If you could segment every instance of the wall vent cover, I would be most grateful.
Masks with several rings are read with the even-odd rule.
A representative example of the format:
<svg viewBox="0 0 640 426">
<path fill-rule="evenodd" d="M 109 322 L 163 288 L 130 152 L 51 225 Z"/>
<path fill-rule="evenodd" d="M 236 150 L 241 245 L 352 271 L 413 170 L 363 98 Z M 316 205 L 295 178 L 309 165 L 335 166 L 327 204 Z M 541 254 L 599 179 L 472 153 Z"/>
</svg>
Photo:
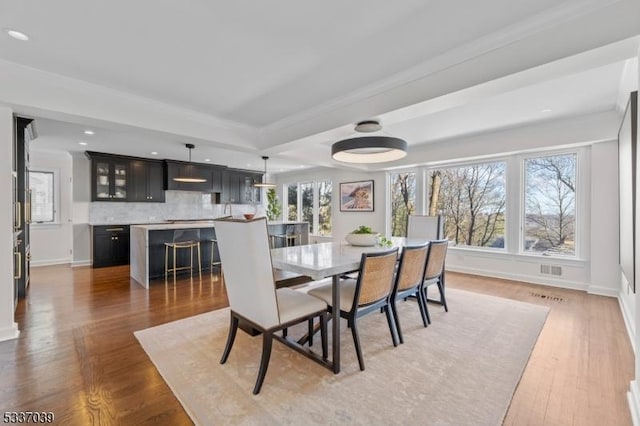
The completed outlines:
<svg viewBox="0 0 640 426">
<path fill-rule="evenodd" d="M 536 297 L 547 300 L 557 302 L 564 302 L 565 300 L 564 298 L 557 296 L 547 295 L 542 293 L 538 293 L 532 292 L 529 294 L 534 297 Z"/>
<path fill-rule="evenodd" d="M 562 267 L 560 266 L 555 265 L 541 264 L 540 267 L 540 273 L 546 275 L 562 276 Z"/>
</svg>

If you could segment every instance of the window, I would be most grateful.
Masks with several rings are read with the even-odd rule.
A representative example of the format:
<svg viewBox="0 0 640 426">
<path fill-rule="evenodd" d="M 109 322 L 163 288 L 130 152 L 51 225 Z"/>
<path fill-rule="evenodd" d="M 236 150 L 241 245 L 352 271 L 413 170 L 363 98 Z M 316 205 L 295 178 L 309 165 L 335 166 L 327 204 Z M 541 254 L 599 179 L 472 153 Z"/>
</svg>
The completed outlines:
<svg viewBox="0 0 640 426">
<path fill-rule="evenodd" d="M 445 219 L 444 231 L 446 236 L 453 245 L 496 248 L 505 248 L 506 162 L 494 162 L 437 169 L 428 171 L 429 198 L 428 209 L 429 214 L 443 214 Z"/>
<path fill-rule="evenodd" d="M 411 172 L 409 173 L 396 173 L 390 175 L 391 191 L 390 197 L 391 201 L 391 236 L 406 236 L 408 220 L 408 216 L 415 213 L 416 193 L 416 173 Z"/>
<path fill-rule="evenodd" d="M 287 219 L 295 221 L 304 221 L 309 223 L 310 227 L 310 234 L 323 236 L 327 236 L 331 235 L 332 227 L 331 222 L 332 184 L 330 180 L 324 180 L 315 182 L 293 183 L 287 184 L 284 186 L 287 196 L 286 204 L 287 206 Z"/>
<path fill-rule="evenodd" d="M 41 171 L 29 171 L 29 185 L 31 192 L 31 222 L 36 223 L 50 223 L 55 221 L 54 192 L 54 173 Z"/>
<path fill-rule="evenodd" d="M 332 182 L 329 180 L 318 182 L 319 205 L 318 208 L 318 234 L 324 236 L 331 235 L 332 229 L 331 219 L 332 189 Z"/>
<path fill-rule="evenodd" d="M 525 252 L 535 252 L 545 254 L 567 255 L 575 256 L 576 194 L 576 174 L 577 158 L 576 153 L 568 154 L 529 158 L 524 160 L 524 219 L 523 248 Z"/>
<path fill-rule="evenodd" d="M 298 186 L 297 184 L 290 184 L 286 186 L 287 194 L 287 219 L 294 221 L 298 220 Z"/>
<path fill-rule="evenodd" d="M 301 220 L 310 224 L 309 230 L 310 234 L 315 234 L 314 220 L 313 197 L 313 183 L 301 183 L 299 187 L 301 195 Z"/>
</svg>

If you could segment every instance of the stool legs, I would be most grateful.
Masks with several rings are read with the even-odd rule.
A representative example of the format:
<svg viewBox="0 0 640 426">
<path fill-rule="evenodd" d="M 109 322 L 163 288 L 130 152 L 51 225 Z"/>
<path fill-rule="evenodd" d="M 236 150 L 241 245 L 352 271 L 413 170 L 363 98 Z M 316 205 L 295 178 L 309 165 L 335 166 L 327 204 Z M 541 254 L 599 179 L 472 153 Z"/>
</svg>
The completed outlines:
<svg viewBox="0 0 640 426">
<path fill-rule="evenodd" d="M 193 272 L 194 260 L 193 262 L 194 247 L 197 248 L 199 280 L 202 280 L 202 272 L 201 253 L 200 242 L 194 243 L 196 244 L 180 246 L 169 244 L 165 244 L 165 267 L 164 274 L 166 283 L 169 271 L 173 272 L 174 285 L 177 278 L 177 270 L 180 270 L 189 268 L 191 278 L 193 278 Z M 186 249 L 187 247 L 190 251 L 190 257 L 189 266 L 179 267 L 177 265 L 177 257 L 178 249 Z M 171 254 L 173 257 L 171 270 L 169 267 L 169 248 L 172 249 Z"/>
</svg>

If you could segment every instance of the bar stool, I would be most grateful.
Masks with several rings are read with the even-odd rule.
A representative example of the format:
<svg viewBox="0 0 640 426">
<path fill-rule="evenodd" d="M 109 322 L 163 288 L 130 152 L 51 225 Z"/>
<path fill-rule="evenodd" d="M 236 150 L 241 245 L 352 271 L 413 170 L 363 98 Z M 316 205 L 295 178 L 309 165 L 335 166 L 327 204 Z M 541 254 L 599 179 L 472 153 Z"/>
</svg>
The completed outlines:
<svg viewBox="0 0 640 426">
<path fill-rule="evenodd" d="M 200 229 L 180 229 L 178 230 L 174 230 L 173 241 L 165 243 L 165 282 L 169 272 L 173 272 L 174 285 L 176 280 L 176 272 L 179 270 L 189 269 L 191 273 L 191 277 L 193 277 L 193 249 L 197 248 L 198 267 L 199 273 L 199 278 L 202 279 L 201 272 L 200 232 Z M 188 266 L 176 266 L 177 252 L 181 249 L 190 249 L 190 261 Z M 173 267 L 169 269 L 169 249 L 172 248 L 172 261 Z"/>
<path fill-rule="evenodd" d="M 277 245 L 276 239 L 281 239 L 283 242 L 283 246 L 288 247 L 300 245 L 301 234 L 298 230 L 296 226 L 292 225 L 288 225 L 285 234 L 270 234 L 272 249 Z"/>
<path fill-rule="evenodd" d="M 214 255 L 217 250 L 219 254 L 218 243 L 217 239 L 210 239 L 211 245 L 211 250 L 210 263 L 211 267 L 210 272 L 212 276 L 213 274 L 213 270 L 214 266 L 219 266 L 220 268 L 220 275 L 222 284 L 224 284 L 224 279 L 221 261 L 214 261 L 215 257 Z M 219 255 L 218 253 L 218 258 L 220 258 Z"/>
</svg>

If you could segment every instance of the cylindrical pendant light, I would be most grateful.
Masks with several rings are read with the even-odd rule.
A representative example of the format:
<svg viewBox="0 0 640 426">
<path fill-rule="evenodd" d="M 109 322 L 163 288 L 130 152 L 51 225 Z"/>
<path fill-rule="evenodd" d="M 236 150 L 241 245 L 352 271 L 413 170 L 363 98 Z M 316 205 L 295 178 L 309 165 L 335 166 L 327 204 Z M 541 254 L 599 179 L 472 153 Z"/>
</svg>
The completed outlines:
<svg viewBox="0 0 640 426">
<path fill-rule="evenodd" d="M 276 184 L 267 182 L 267 160 L 270 158 L 267 156 L 261 156 L 264 161 L 264 169 L 263 182 L 254 184 L 254 187 L 263 188 L 273 188 L 277 185 Z"/>
</svg>

